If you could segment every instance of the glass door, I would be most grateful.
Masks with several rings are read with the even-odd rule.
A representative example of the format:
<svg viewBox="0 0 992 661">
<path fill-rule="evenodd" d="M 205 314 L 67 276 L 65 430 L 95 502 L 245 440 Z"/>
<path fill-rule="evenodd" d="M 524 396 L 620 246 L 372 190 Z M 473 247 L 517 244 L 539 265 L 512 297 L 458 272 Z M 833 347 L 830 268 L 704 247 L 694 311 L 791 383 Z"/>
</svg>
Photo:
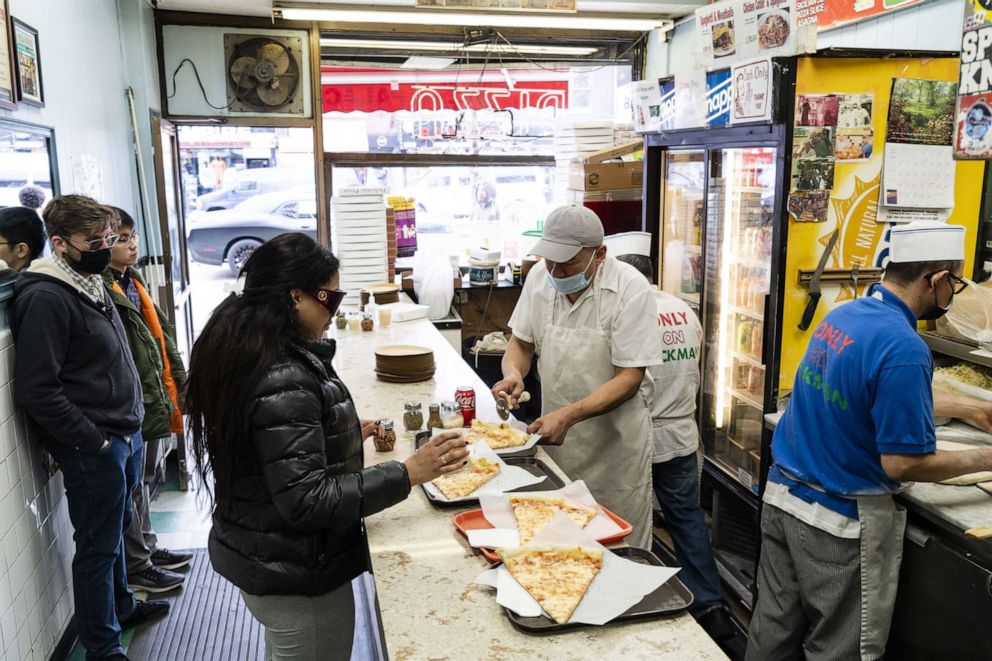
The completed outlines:
<svg viewBox="0 0 992 661">
<path fill-rule="evenodd" d="M 701 150 L 668 151 L 665 160 L 663 185 L 664 197 L 661 222 L 662 232 L 662 265 L 661 288 L 665 291 L 686 300 L 698 315 L 700 307 L 700 295 L 702 283 L 702 237 L 704 209 L 705 151 Z"/>
<path fill-rule="evenodd" d="M 770 290 L 774 218 L 776 149 L 768 147 L 725 149 L 711 152 L 708 192 L 706 262 L 707 266 L 704 322 L 706 347 L 703 374 L 703 433 L 706 454 L 747 488 L 757 493 L 759 478 L 766 370 L 764 355 L 766 299 Z"/>
</svg>

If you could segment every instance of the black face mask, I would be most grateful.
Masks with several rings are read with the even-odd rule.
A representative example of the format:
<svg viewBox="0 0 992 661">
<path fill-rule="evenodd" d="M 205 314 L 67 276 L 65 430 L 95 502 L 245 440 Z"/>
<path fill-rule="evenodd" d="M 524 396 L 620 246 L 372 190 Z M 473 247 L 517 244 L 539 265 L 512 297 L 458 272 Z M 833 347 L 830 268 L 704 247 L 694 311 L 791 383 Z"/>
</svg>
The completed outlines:
<svg viewBox="0 0 992 661">
<path fill-rule="evenodd" d="M 935 304 L 932 308 L 919 317 L 919 320 L 924 321 L 934 321 L 940 319 L 947 313 L 949 308 L 947 309 L 941 308 Z"/>
<path fill-rule="evenodd" d="M 937 293 L 935 287 L 934 292 L 934 302 L 932 307 L 918 318 L 922 321 L 934 321 L 939 319 L 946 315 L 949 310 L 954 298 L 953 289 L 951 298 L 948 302 L 947 307 L 940 307 L 937 301 Z"/>
<path fill-rule="evenodd" d="M 71 257 L 69 251 L 66 252 L 65 257 L 69 264 L 76 270 L 82 273 L 99 275 L 110 265 L 112 248 L 105 248 L 94 251 L 78 251 L 80 256 L 78 259 Z"/>
</svg>

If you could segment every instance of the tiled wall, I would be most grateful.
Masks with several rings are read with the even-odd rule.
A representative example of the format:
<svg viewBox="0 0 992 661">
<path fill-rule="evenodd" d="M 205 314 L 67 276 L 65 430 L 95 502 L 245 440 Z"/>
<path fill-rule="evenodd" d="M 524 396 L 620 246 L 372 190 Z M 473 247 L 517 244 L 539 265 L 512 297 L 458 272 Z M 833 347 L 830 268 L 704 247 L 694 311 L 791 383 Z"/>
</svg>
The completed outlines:
<svg viewBox="0 0 992 661">
<path fill-rule="evenodd" d="M 13 405 L 13 369 L 14 351 L 10 330 L 3 330 L 0 334 L 0 661 L 44 661 L 51 655 L 72 614 L 71 562 L 74 546 L 61 472 L 50 478 L 43 467 L 41 453 L 37 444 L 28 440 L 23 415 Z"/>
</svg>

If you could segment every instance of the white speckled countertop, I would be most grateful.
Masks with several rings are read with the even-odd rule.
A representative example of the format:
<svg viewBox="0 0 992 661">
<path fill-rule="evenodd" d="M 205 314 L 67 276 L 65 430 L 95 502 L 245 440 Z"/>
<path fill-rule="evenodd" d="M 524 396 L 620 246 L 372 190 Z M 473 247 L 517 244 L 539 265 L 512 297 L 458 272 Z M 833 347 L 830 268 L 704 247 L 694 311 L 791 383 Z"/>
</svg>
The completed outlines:
<svg viewBox="0 0 992 661">
<path fill-rule="evenodd" d="M 585 628 L 548 636 L 534 636 L 514 630 L 490 588 L 474 585 L 474 578 L 489 564 L 471 549 L 451 523 L 455 514 L 478 506 L 438 509 L 430 505 L 420 487 L 415 487 L 408 500 L 366 520 L 374 575 L 388 656 L 395 661 L 488 659 L 493 660 L 640 659 L 704 661 L 727 658 L 688 614 L 672 618 Z M 362 418 L 393 418 L 399 431 L 394 453 L 377 453 L 369 442 L 366 448 L 367 464 L 403 459 L 413 452 L 413 438 L 402 433 L 403 404 L 408 401 L 422 401 L 426 418 L 428 403 L 453 398 L 457 386 L 474 386 L 477 396 L 477 410 L 483 419 L 496 420 L 495 406 L 486 386 L 428 320 L 399 323 L 370 332 L 330 331 L 339 343 L 335 364 L 339 374 L 351 390 Z M 374 373 L 374 348 L 388 344 L 414 344 L 432 347 L 438 368 L 434 380 L 413 384 L 389 384 L 378 381 Z M 537 456 L 550 465 L 554 464 L 539 447 Z"/>
</svg>

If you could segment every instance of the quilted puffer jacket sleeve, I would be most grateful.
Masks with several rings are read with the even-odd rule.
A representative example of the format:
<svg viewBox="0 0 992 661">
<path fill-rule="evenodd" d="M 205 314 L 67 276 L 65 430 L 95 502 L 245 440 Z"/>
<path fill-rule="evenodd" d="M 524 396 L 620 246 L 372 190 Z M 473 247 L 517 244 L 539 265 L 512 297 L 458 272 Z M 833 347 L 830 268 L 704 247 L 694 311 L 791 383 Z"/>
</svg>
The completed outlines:
<svg viewBox="0 0 992 661">
<path fill-rule="evenodd" d="M 330 528 L 346 527 L 365 517 L 403 501 L 410 493 L 410 483 L 404 466 L 398 462 L 390 462 L 357 472 L 334 475 L 328 469 L 324 452 L 325 440 L 320 395 L 313 389 L 317 382 L 290 366 L 284 366 L 264 376 L 250 409 L 250 436 L 276 510 L 290 525 L 299 530 L 309 532 Z"/>
</svg>

